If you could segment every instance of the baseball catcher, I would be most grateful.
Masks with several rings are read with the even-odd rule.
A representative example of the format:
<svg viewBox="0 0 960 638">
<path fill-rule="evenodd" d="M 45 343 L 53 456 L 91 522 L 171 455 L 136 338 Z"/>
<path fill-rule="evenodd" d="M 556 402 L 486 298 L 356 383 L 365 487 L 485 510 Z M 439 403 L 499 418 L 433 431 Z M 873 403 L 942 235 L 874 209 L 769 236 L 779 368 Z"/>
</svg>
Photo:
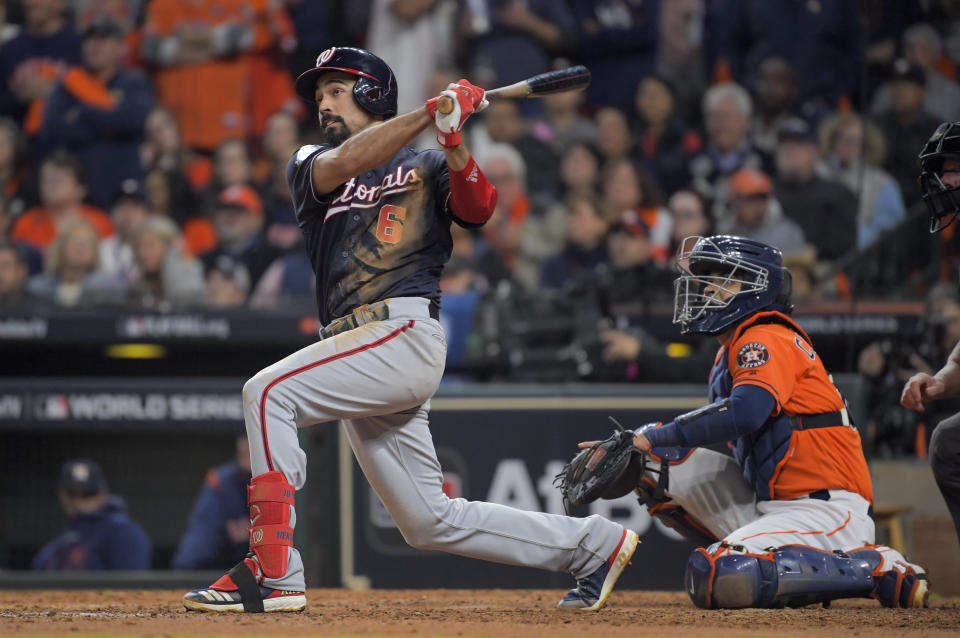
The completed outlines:
<svg viewBox="0 0 960 638">
<path fill-rule="evenodd" d="M 690 237 L 680 246 L 674 318 L 683 333 L 716 335 L 721 344 L 709 380 L 709 405 L 664 423 L 646 424 L 632 433 L 618 430 L 608 440 L 580 443 L 582 450 L 557 478 L 565 499 L 574 504 L 619 497 L 633 490 L 652 515 L 701 546 L 688 559 L 684 587 L 699 608 L 796 607 L 850 597 L 872 597 L 888 607 L 924 607 L 929 590 L 925 571 L 891 548 L 875 544 L 872 485 L 858 433 L 847 412 L 844 399 L 825 370 L 807 335 L 791 318 L 791 279 L 778 249 L 754 240 L 735 236 Z"/>
</svg>

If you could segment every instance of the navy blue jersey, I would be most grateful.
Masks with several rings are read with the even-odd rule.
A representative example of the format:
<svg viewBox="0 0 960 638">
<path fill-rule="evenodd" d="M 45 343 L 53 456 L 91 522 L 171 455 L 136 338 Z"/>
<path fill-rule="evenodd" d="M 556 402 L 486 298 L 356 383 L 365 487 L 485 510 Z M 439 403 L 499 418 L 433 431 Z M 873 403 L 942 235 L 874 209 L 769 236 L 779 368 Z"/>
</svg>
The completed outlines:
<svg viewBox="0 0 960 638">
<path fill-rule="evenodd" d="M 416 151 L 406 146 L 384 166 L 352 178 L 328 194 L 314 194 L 311 166 L 315 157 L 331 148 L 325 145 L 305 145 L 288 162 L 286 174 L 299 226 L 305 238 L 305 247 L 316 275 L 316 295 L 320 321 L 323 325 L 361 305 L 392 297 L 424 297 L 440 303 L 439 277 L 453 249 L 449 223 L 455 220 L 449 207 L 449 175 L 444 153 L 437 150 Z"/>
</svg>

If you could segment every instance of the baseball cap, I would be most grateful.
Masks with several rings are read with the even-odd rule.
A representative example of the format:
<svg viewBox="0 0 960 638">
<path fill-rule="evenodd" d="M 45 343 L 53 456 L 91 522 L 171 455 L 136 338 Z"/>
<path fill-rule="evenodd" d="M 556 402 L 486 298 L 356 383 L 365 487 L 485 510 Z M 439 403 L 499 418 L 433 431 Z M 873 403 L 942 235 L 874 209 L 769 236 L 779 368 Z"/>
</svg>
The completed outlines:
<svg viewBox="0 0 960 638">
<path fill-rule="evenodd" d="M 120 202 L 125 200 L 145 204 L 147 203 L 146 195 L 141 184 L 138 180 L 130 178 L 122 181 L 113 198 L 112 205 L 116 205 Z"/>
<path fill-rule="evenodd" d="M 260 197 L 253 189 L 247 186 L 239 185 L 226 188 L 220 194 L 218 198 L 219 203 L 224 206 L 233 206 L 241 208 L 259 216 L 263 216 L 263 205 Z"/>
<path fill-rule="evenodd" d="M 60 475 L 59 486 L 60 490 L 67 492 L 89 495 L 107 491 L 107 483 L 103 472 L 99 464 L 94 459 L 80 458 L 67 461 L 62 467 Z"/>
<path fill-rule="evenodd" d="M 735 172 L 731 177 L 729 183 L 729 191 L 731 195 L 747 197 L 758 195 L 768 195 L 773 192 L 773 186 L 771 181 L 765 173 L 748 168 L 744 168 Z"/>
<path fill-rule="evenodd" d="M 124 28 L 116 21 L 106 16 L 101 16 L 90 22 L 83 31 L 82 36 L 84 40 L 91 37 L 103 37 L 124 38 L 125 32 Z"/>
<path fill-rule="evenodd" d="M 911 82 L 920 86 L 925 86 L 926 82 L 926 77 L 923 69 L 904 58 L 899 58 L 893 64 L 891 76 L 891 81 L 906 81 Z"/>
<path fill-rule="evenodd" d="M 783 121 L 777 128 L 778 140 L 778 144 L 785 141 L 804 142 L 814 144 L 817 142 L 812 128 L 805 120 L 796 117 L 792 117 Z"/>
<path fill-rule="evenodd" d="M 610 232 L 618 232 L 622 231 L 634 237 L 638 237 L 649 238 L 649 227 L 641 218 L 639 214 L 633 210 L 627 210 L 611 225 Z"/>
</svg>

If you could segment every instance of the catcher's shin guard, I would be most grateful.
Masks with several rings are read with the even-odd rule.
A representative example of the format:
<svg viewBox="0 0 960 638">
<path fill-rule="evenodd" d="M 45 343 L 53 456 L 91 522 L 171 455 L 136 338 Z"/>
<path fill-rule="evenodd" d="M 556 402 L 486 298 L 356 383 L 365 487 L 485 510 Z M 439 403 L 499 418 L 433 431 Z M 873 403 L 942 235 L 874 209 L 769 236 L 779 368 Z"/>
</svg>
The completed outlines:
<svg viewBox="0 0 960 638">
<path fill-rule="evenodd" d="M 293 546 L 293 528 L 289 525 L 291 518 L 291 510 L 295 501 L 295 488 L 287 482 L 283 474 L 277 470 L 252 477 L 248 490 L 248 504 L 250 511 L 250 525 L 249 536 L 250 550 L 256 554 L 263 573 L 268 578 L 281 578 L 286 574 L 288 559 L 288 548 Z"/>
<path fill-rule="evenodd" d="M 922 606 L 926 599 L 926 576 L 912 569 L 880 571 L 882 558 L 876 550 L 867 548 L 847 554 L 839 551 L 832 552 L 807 546 L 788 545 L 760 554 L 744 553 L 742 547 L 721 542 L 706 549 L 700 548 L 694 551 L 689 560 L 685 576 L 685 585 L 693 603 L 699 608 L 770 608 L 797 607 L 844 598 L 865 597 L 877 598 L 886 606 Z"/>
</svg>

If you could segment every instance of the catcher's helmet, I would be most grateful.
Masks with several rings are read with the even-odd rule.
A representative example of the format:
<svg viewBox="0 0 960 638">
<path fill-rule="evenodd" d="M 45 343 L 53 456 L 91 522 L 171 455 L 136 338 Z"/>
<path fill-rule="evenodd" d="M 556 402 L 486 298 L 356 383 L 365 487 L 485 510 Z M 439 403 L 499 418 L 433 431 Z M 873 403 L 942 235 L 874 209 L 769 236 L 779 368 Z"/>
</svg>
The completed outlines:
<svg viewBox="0 0 960 638">
<path fill-rule="evenodd" d="M 930 215 L 930 232 L 935 233 L 950 225 L 960 212 L 960 188 L 952 188 L 943 183 L 941 178 L 944 160 L 949 159 L 960 160 L 960 122 L 944 122 L 938 126 L 919 154 L 921 173 L 919 178 L 922 197 Z"/>
<path fill-rule="evenodd" d="M 365 50 L 351 47 L 332 47 L 320 53 L 316 62 L 316 67 L 301 74 L 295 82 L 296 91 L 302 98 L 311 102 L 315 101 L 316 81 L 321 74 L 332 71 L 343 71 L 357 76 L 357 80 L 353 88 L 353 95 L 359 105 L 368 112 L 388 118 L 397 114 L 398 89 L 395 76 L 389 66 L 379 57 Z"/>
<path fill-rule="evenodd" d="M 721 235 L 710 237 L 695 236 L 686 238 L 679 249 L 677 267 L 680 276 L 674 281 L 675 303 L 673 322 L 681 324 L 681 334 L 717 335 L 735 323 L 762 309 L 775 305 L 785 312 L 791 312 L 790 296 L 792 280 L 789 271 L 782 267 L 782 254 L 779 250 L 762 242 L 738 236 Z"/>
</svg>

